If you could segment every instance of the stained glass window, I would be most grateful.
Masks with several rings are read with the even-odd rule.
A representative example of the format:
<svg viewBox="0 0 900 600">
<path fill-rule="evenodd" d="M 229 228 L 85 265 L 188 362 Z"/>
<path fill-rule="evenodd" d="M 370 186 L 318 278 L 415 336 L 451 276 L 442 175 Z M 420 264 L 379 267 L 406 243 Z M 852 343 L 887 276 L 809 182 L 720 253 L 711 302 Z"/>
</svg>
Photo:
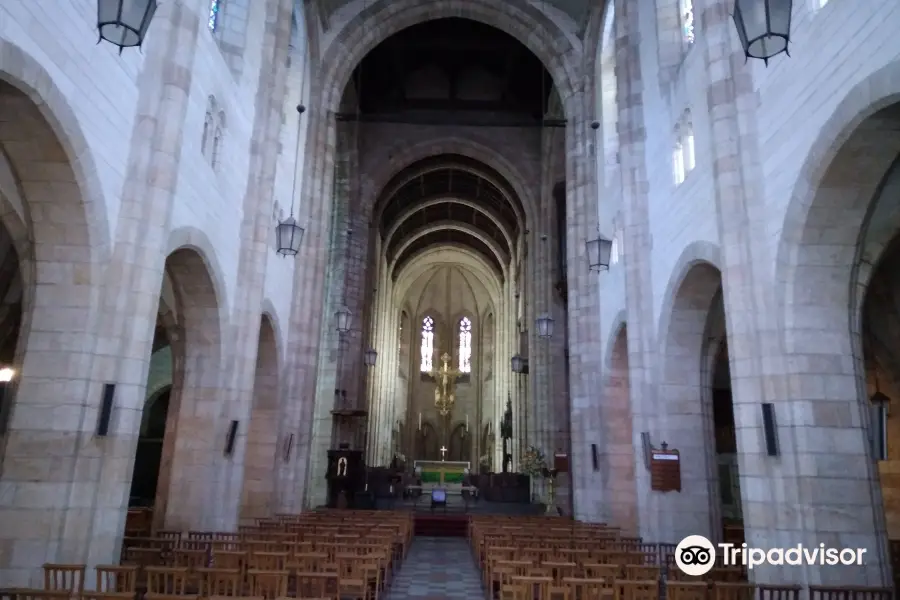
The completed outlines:
<svg viewBox="0 0 900 600">
<path fill-rule="evenodd" d="M 208 27 L 210 31 L 216 31 L 218 23 L 218 19 L 220 11 L 221 5 L 221 0 L 210 0 L 209 12 L 208 19 Z"/>
<path fill-rule="evenodd" d="M 691 44 L 695 41 L 694 18 L 693 0 L 680 0 L 681 4 L 681 19 L 683 38 L 687 44 Z"/>
<path fill-rule="evenodd" d="M 458 359 L 459 363 L 458 368 L 461 373 L 471 373 L 472 341 L 472 327 L 471 322 L 467 317 L 463 317 L 460 321 L 459 326 L 459 344 Z"/>
<path fill-rule="evenodd" d="M 434 337 L 434 321 L 430 316 L 426 316 L 423 320 L 422 326 L 421 349 L 421 355 L 420 372 L 428 372 L 432 371 L 433 367 Z"/>
</svg>

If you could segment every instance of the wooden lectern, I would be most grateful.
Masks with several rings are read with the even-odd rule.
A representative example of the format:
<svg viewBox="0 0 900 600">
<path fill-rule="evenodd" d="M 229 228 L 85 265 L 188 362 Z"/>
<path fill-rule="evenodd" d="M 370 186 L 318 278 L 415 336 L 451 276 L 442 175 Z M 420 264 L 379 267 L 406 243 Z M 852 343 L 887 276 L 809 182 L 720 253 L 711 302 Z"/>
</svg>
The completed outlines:
<svg viewBox="0 0 900 600">
<path fill-rule="evenodd" d="M 328 467 L 325 477 L 328 483 L 327 506 L 331 508 L 338 508 L 338 498 L 343 494 L 347 508 L 354 508 L 356 496 L 362 493 L 365 485 L 365 465 L 362 450 L 337 449 L 328 451 Z"/>
</svg>

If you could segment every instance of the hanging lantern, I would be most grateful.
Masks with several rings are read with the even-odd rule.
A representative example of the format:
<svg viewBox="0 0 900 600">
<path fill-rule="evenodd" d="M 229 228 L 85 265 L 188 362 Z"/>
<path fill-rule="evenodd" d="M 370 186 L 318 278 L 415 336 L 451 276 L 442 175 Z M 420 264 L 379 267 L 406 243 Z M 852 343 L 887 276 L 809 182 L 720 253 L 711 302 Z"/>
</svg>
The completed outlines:
<svg viewBox="0 0 900 600">
<path fill-rule="evenodd" d="M 157 0 L 98 0 L 98 31 L 100 40 L 105 40 L 119 47 L 120 55 L 125 47 L 140 47 L 143 42 L 153 16 L 157 7 Z"/>
<path fill-rule="evenodd" d="M 296 220 L 292 217 L 288 217 L 286 220 L 279 222 L 276 228 L 276 235 L 277 253 L 283 256 L 295 256 L 298 252 L 304 233 L 304 229 L 297 224 Z"/>
<path fill-rule="evenodd" d="M 344 306 L 336 312 L 335 317 L 337 331 L 343 334 L 349 332 L 352 314 L 348 307 Z"/>
<path fill-rule="evenodd" d="M 374 367 L 376 363 L 377 359 L 377 351 L 372 348 L 368 348 L 364 354 L 364 362 L 367 367 Z"/>
<path fill-rule="evenodd" d="M 586 241 L 586 247 L 590 271 L 602 271 L 609 270 L 612 246 L 612 240 L 598 235 L 597 239 Z"/>
<path fill-rule="evenodd" d="M 524 369 L 524 360 L 522 356 L 516 353 L 511 359 L 511 368 L 513 373 L 519 374 L 523 373 Z"/>
<path fill-rule="evenodd" d="M 551 338 L 553 334 L 554 324 L 553 318 L 547 313 L 544 313 L 536 319 L 536 325 L 539 337 L 546 339 Z"/>
<path fill-rule="evenodd" d="M 789 55 L 788 47 L 790 35 L 792 0 L 736 0 L 733 18 L 742 47 L 746 58 L 762 59 L 767 65 L 770 58 L 783 52 Z"/>
</svg>

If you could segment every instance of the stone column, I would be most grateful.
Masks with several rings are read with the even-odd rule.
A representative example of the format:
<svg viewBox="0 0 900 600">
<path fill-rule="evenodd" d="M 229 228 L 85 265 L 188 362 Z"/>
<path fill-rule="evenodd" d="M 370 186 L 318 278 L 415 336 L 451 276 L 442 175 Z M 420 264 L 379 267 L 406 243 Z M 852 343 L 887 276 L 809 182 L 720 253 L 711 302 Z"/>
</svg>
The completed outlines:
<svg viewBox="0 0 900 600">
<path fill-rule="evenodd" d="M 324 290 L 331 231 L 333 165 L 335 138 L 335 121 L 327 111 L 317 108 L 307 112 L 310 120 L 307 134 L 305 176 L 302 194 L 303 200 L 298 210 L 298 215 L 307 214 L 308 226 L 302 246 L 297 256 L 294 274 L 294 298 L 288 330 L 288 363 L 286 367 L 287 381 L 283 389 L 282 408 L 285 422 L 298 431 L 295 457 L 287 470 L 279 476 L 281 483 L 279 505 L 281 511 L 299 511 L 304 507 L 312 435 L 322 423 L 314 421 L 315 387 L 324 314 Z M 321 82 L 312 80 L 310 107 L 318 107 Z M 330 413 L 325 427 L 331 432 Z M 324 478 L 324 472 L 314 474 Z"/>
<path fill-rule="evenodd" d="M 216 481 L 210 482 L 208 501 L 216 510 L 205 510 L 213 519 L 209 524 L 210 528 L 220 530 L 236 530 L 244 481 L 244 458 L 251 414 L 267 262 L 271 251 L 271 208 L 273 203 L 284 97 L 287 83 L 287 68 L 293 6 L 291 0 L 269 0 L 265 5 L 265 18 L 261 55 L 262 68 L 256 88 L 254 122 L 250 142 L 249 170 L 243 205 L 237 277 L 234 296 L 231 335 L 223 339 L 235 340 L 223 346 L 226 358 L 224 371 L 228 399 L 224 410 L 219 409 L 215 439 L 223 439 L 231 420 L 237 420 L 239 424 L 234 453 L 230 459 L 214 452 Z M 274 455 L 272 461 L 273 477 L 276 467 Z"/>
<path fill-rule="evenodd" d="M 573 511 L 577 520 L 598 521 L 602 514 L 601 482 L 598 474 L 593 471 L 590 453 L 590 440 L 600 434 L 596 419 L 602 360 L 602 344 L 600 340 L 600 297 L 594 276 L 588 269 L 585 242 L 589 235 L 597 231 L 598 215 L 596 204 L 596 170 L 589 152 L 590 114 L 590 96 L 581 91 L 577 91 L 565 100 L 567 124 L 566 133 L 566 177 L 567 264 L 568 296 L 571 300 L 568 312 L 570 358 L 572 362 L 572 377 L 570 383 L 572 438 L 570 461 L 573 490 Z"/>
<path fill-rule="evenodd" d="M 654 443 L 658 444 L 657 401 L 656 379 L 652 368 L 656 363 L 649 216 L 649 183 L 646 162 L 646 133 L 644 117 L 644 84 L 641 61 L 639 4 L 626 0 L 616 0 L 615 10 L 617 98 L 619 146 L 623 200 L 625 289 L 627 313 L 627 342 L 634 443 L 634 448 L 641 449 L 641 432 L 648 431 Z M 648 539 L 667 542 L 672 540 L 660 536 L 658 495 L 650 492 L 649 474 L 639 454 L 635 468 L 640 534 Z"/>
<path fill-rule="evenodd" d="M 707 39 L 704 56 L 707 68 L 711 147 L 715 149 L 714 189 L 722 254 L 724 302 L 726 310 L 740 481 L 745 532 L 748 545 L 764 548 L 795 545 L 866 548 L 865 567 L 833 566 L 762 567 L 751 571 L 751 580 L 760 583 L 780 583 L 889 586 L 889 564 L 874 512 L 880 508 L 870 497 L 867 469 L 859 460 L 870 460 L 859 401 L 834 401 L 826 392 L 798 397 L 798 390 L 824 390 L 823 385 L 804 386 L 803 377 L 822 377 L 792 366 L 802 364 L 802 357 L 786 355 L 776 361 L 771 354 L 785 348 L 777 317 L 776 282 L 772 281 L 773 245 L 759 242 L 766 238 L 769 219 L 765 198 L 756 182 L 761 179 L 755 110 L 757 105 L 752 66 L 746 63 L 732 30 L 731 5 L 724 0 L 707 0 L 701 14 L 702 32 Z M 760 402 L 774 402 L 782 457 L 767 457 L 760 430 Z"/>
<path fill-rule="evenodd" d="M 58 293 L 69 295 L 67 300 L 99 296 L 101 304 L 88 313 L 86 322 L 70 322 L 71 331 L 43 328 L 60 322 L 54 305 L 36 305 L 6 441 L 0 496 L 0 581 L 6 586 L 43 586 L 40 565 L 45 562 L 98 564 L 117 562 L 124 524 L 151 350 L 152 335 L 160 291 L 183 129 L 199 26 L 199 0 L 177 0 L 159 8 L 148 43 L 138 91 L 138 102 L 110 265 L 103 265 L 103 290 L 79 290 L 75 282 L 58 284 Z M 116 404 L 108 438 L 94 437 L 103 382 L 116 382 Z M 80 348 L 84 354 L 74 356 L 69 348 Z"/>
</svg>

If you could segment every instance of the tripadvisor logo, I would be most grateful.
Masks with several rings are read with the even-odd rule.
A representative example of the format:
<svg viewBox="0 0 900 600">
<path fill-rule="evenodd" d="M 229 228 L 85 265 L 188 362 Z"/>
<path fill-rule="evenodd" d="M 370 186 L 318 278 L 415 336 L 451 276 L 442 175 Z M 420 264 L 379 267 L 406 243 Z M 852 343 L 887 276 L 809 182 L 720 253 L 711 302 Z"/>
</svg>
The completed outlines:
<svg viewBox="0 0 900 600">
<path fill-rule="evenodd" d="M 745 543 L 740 545 L 730 544 L 714 544 L 703 536 L 693 535 L 685 538 L 677 545 L 675 552 L 675 563 L 681 571 L 690 576 L 698 576 L 706 574 L 715 566 L 717 555 L 722 566 L 745 566 L 750 569 L 766 564 L 777 566 L 795 566 L 808 565 L 812 566 L 863 565 L 866 548 L 838 548 L 828 547 L 823 543 L 816 546 L 805 546 L 801 544 L 792 547 L 763 549 L 749 546 Z"/>
</svg>

